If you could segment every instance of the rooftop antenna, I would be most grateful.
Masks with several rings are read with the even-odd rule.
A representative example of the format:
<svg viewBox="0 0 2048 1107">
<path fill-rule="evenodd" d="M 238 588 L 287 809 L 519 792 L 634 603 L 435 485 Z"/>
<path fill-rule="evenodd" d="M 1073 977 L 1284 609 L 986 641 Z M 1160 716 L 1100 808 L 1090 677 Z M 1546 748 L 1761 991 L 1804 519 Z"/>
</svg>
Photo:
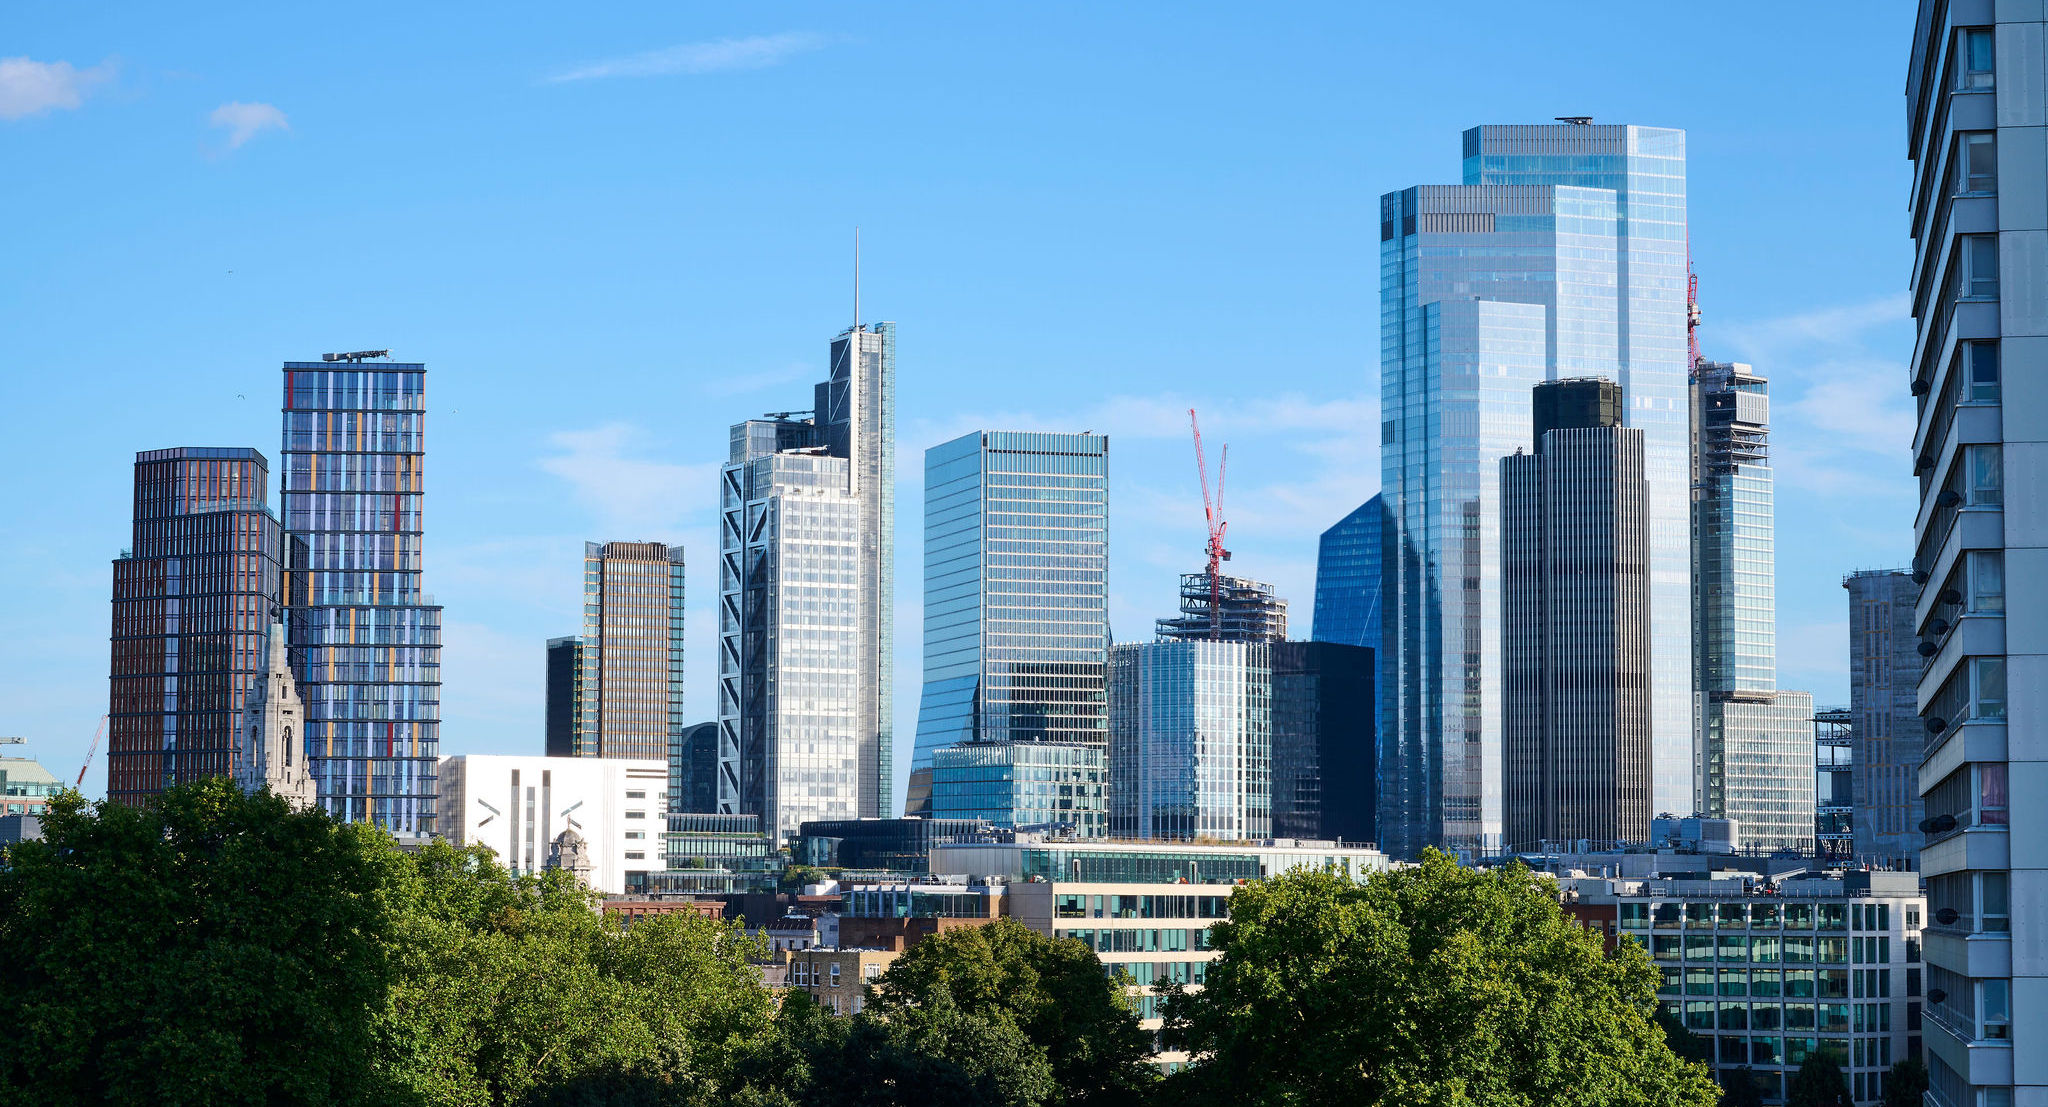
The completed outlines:
<svg viewBox="0 0 2048 1107">
<path fill-rule="evenodd" d="M 860 229 L 858 224 L 855 229 L 854 242 L 854 310 L 853 329 L 856 333 L 862 329 L 860 305 Z"/>
</svg>

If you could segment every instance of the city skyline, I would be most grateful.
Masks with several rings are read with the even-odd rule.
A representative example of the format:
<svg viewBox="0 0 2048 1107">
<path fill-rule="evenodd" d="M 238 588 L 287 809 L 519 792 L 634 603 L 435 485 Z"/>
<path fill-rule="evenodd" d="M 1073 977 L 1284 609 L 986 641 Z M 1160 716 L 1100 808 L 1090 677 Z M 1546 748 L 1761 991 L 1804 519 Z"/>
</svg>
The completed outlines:
<svg viewBox="0 0 2048 1107">
<path fill-rule="evenodd" d="M 594 326 L 620 329 L 620 341 L 591 341 L 593 328 L 557 312 L 537 317 L 575 340 L 573 350 L 511 318 L 527 307 L 524 291 L 502 296 L 486 312 L 467 300 L 452 306 L 448 328 L 396 309 L 398 295 L 418 296 L 412 274 L 379 265 L 388 285 L 364 283 L 318 311 L 294 304 L 333 285 L 324 277 L 287 297 L 231 283 L 269 270 L 268 284 L 293 286 L 300 270 L 278 270 L 284 254 L 270 254 L 267 266 L 241 264 L 224 253 L 246 253 L 246 228 L 231 226 L 222 250 L 200 255 L 224 258 L 207 292 L 224 306 L 193 313 L 193 321 L 220 320 L 229 303 L 237 320 L 233 339 L 195 342 L 200 332 L 168 318 L 151 317 L 135 338 L 173 351 L 168 368 L 185 382 L 138 371 L 157 360 L 114 352 L 109 335 L 78 333 L 61 349 L 50 344 L 35 317 L 52 314 L 42 288 L 9 283 L 5 324 L 23 339 L 19 354 L 62 371 L 45 380 L 10 379 L 6 398 L 32 411 L 63 403 L 86 381 L 105 382 L 108 367 L 133 363 L 114 379 L 142 412 L 110 406 L 72 449 L 88 466 L 82 485 L 62 505 L 36 499 L 26 487 L 8 492 L 23 532 L 42 535 L 32 545 L 12 544 L 6 553 L 11 570 L 41 585 L 9 612 L 27 623 L 61 627 L 74 617 L 87 631 L 58 633 L 38 656 L 7 654 L 9 686 L 24 706 L 16 729 L 36 737 L 32 750 L 66 776 L 84 753 L 104 697 L 104 680 L 75 678 L 80 656 L 103 669 L 104 573 L 85 587 L 68 583 L 65 564 L 105 564 L 125 527 L 104 487 L 138 449 L 185 442 L 257 448 L 271 455 L 276 425 L 267 409 L 268 375 L 281 357 L 389 343 L 399 355 L 435 365 L 435 486 L 428 508 L 432 562 L 428 585 L 450 612 L 444 753 L 541 748 L 540 642 L 574 627 L 575 580 L 551 581 L 563 550 L 572 558 L 587 538 L 626 534 L 679 542 L 692 553 L 690 652 L 699 659 L 712 657 L 715 588 L 710 579 L 706 468 L 717 456 L 700 448 L 707 422 L 714 437 L 732 419 L 772 404 L 776 386 L 765 382 L 800 362 L 806 375 L 815 363 L 815 341 L 850 315 L 851 283 L 845 258 L 845 234 L 856 221 L 867 225 L 866 297 L 914 329 L 903 381 L 906 398 L 899 437 L 904 450 L 921 450 L 967 422 L 1117 434 L 1121 445 L 1117 575 L 1112 584 L 1111 623 L 1120 641 L 1143 640 L 1156 613 L 1170 609 L 1178 573 L 1198 563 L 1201 547 L 1199 502 L 1181 419 L 1187 406 L 1199 407 L 1218 438 L 1233 442 L 1233 543 L 1243 564 L 1302 606 L 1312 593 L 1313 536 L 1373 494 L 1372 481 L 1342 475 L 1357 457 L 1358 428 L 1375 422 L 1371 364 L 1338 323 L 1371 302 L 1369 282 L 1344 275 L 1330 292 L 1298 295 L 1299 285 L 1275 282 L 1274 265 L 1265 260 L 1240 274 L 1225 274 L 1233 315 L 1261 314 L 1275 321 L 1281 345 L 1261 350 L 1230 334 L 1211 338 L 1190 363 L 1189 325 L 1220 306 L 1214 296 L 1185 296 L 1183 286 L 1114 299 L 1116 320 L 1041 290 L 1019 298 L 1012 278 L 971 281 L 955 292 L 916 272 L 948 256 L 900 210 L 862 211 L 871 199 L 863 192 L 858 202 L 808 213 L 801 233 L 769 240 L 777 290 L 790 301 L 729 316 L 713 329 L 692 325 L 701 313 L 728 310 L 698 288 L 674 299 L 687 313 L 677 318 L 645 297 L 629 297 L 591 318 Z M 1905 563 L 1903 526 L 1868 526 L 1890 546 L 1846 540 L 1874 500 L 1841 499 L 1841 467 L 1824 455 L 1842 448 L 1819 433 L 1813 405 L 1801 411 L 1797 404 L 1835 387 L 1813 362 L 1873 357 L 1866 320 L 1895 314 L 1896 266 L 1868 265 L 1877 276 L 1867 284 L 1814 281 L 1818 267 L 1760 279 L 1763 268 L 1740 257 L 1770 234 L 1779 216 L 1765 211 L 1762 223 L 1739 222 L 1734 197 L 1801 195 L 1783 180 L 1757 187 L 1728 169 L 1740 150 L 1730 114 L 1683 107 L 1652 83 L 1621 104 L 1587 95 L 1590 84 L 1543 85 L 1537 93 L 1560 101 L 1557 112 L 1589 107 L 1600 117 L 1682 125 L 1692 134 L 1694 244 L 1707 314 L 1703 338 L 1710 357 L 1745 357 L 1769 368 L 1802 424 L 1780 426 L 1779 437 L 1807 452 L 1802 473 L 1818 482 L 1802 501 L 1781 490 L 1781 516 L 1813 521 L 1805 546 L 1871 550 L 1854 565 L 1831 559 L 1781 573 L 1825 586 L 1807 588 L 1832 602 L 1842 571 Z M 1292 131 L 1283 139 L 1291 166 L 1324 163 L 1341 176 L 1311 208 L 1318 217 L 1312 244 L 1305 223 L 1268 223 L 1257 247 L 1243 237 L 1252 228 L 1240 220 L 1221 224 L 1229 251 L 1312 262 L 1302 278 L 1328 283 L 1349 260 L 1328 246 L 1328 217 L 1339 217 L 1362 243 L 1369 214 L 1357 198 L 1419 179 L 1444 179 L 1442 134 L 1502 116 L 1503 99 L 1498 85 L 1482 85 L 1408 123 L 1338 132 Z M 0 124 L 27 151 L 72 165 L 86 152 L 71 145 L 138 113 L 160 110 L 163 92 L 144 81 L 152 52 L 131 44 L 120 47 L 131 60 L 121 79 L 77 108 Z M 1049 366 L 1047 386 L 1022 395 L 967 383 L 1000 378 L 1011 357 L 993 354 L 986 337 L 1002 330 L 989 306 L 1007 299 L 1017 321 L 1060 315 L 1092 340 L 1076 363 Z M 733 85 L 772 91 L 819 80 L 853 54 L 829 44 L 776 68 L 755 72 L 554 85 L 548 95 L 724 96 Z M 291 117 L 291 131 L 264 133 L 200 166 L 201 174 L 224 181 L 233 195 L 237 177 L 270 174 L 327 150 L 338 121 L 330 109 L 324 126 L 309 89 L 290 103 L 274 88 L 268 92 Z M 1869 145 L 1883 147 L 1868 193 L 1880 234 L 1848 236 L 1837 222 L 1805 231 L 1828 249 L 1832 233 L 1880 260 L 1895 253 L 1895 189 L 1882 172 L 1891 165 L 1897 122 L 1880 100 L 1869 112 L 1883 121 Z M 1789 609 L 1780 618 L 1827 649 L 1807 648 L 1799 656 L 1826 655 L 1835 688 L 1798 674 L 1781 674 L 1780 685 L 1817 688 L 1824 702 L 1846 702 L 1845 631 L 1839 603 L 1823 602 L 1803 613 Z M 899 513 L 898 675 L 918 672 L 916 617 L 915 512 Z M 40 59 L 68 58 L 81 67 L 96 63 L 107 47 L 33 28 L 23 52 Z M 659 414 L 620 402 L 621 387 L 656 373 L 674 378 L 662 394 L 669 403 L 692 409 Z M 1895 97 L 1897 68 L 1886 61 L 1900 31 L 1882 26 L 1855 29 L 1874 43 L 1870 84 Z M 906 772 L 915 708 L 915 681 L 897 680 L 897 767 Z M 709 665 L 696 665 L 689 674 L 688 715 L 694 721 L 712 716 Z M 1170 190 L 1161 194 L 1183 208 L 1239 207 L 1248 198 Z M 1844 341 L 1817 346 L 1810 337 L 1822 309 L 1843 309 L 1835 318 L 1851 336 Z M 669 25 L 660 32 L 682 41 L 745 35 L 749 29 Z M 368 210 L 396 212 L 405 202 L 380 187 L 356 191 Z M 321 248 L 321 263 L 359 276 L 369 259 Z M 420 182 L 418 196 L 432 205 L 449 178 L 445 167 Z M 681 360 L 660 350 L 679 347 L 686 329 L 712 342 Z M 568 396 L 550 380 L 565 369 L 576 371 L 588 390 Z M 53 288 L 66 287 L 75 263 L 50 252 Z M 918 503 L 916 473 L 905 471 L 897 483 L 899 504 Z M 1826 92 L 1825 110 L 1836 111 L 1865 93 L 1848 88 Z M 1142 222 L 1124 241 L 1154 252 L 1154 227 Z M 1277 356 L 1286 368 L 1274 385 L 1268 372 L 1245 378 L 1243 365 L 1266 366 Z M 76 245 L 79 258 L 103 257 L 108 246 L 87 238 Z M 1769 357 L 1736 344 L 1738 334 L 1746 346 L 1790 346 L 1794 356 Z M 328 212 L 337 194 L 323 184 L 307 202 Z M 23 245 L 34 258 L 54 242 L 37 231 Z M 1099 160 L 1099 136 L 1083 131 L 1081 154 Z M 1043 400 L 1055 389 L 1090 398 L 1077 405 Z M 758 288 L 768 269 L 747 268 L 737 283 Z M 601 56 L 601 42 L 563 44 L 580 55 Z M 1284 334 L 1309 317 L 1332 320 L 1303 334 Z M 111 294 L 121 302 L 131 277 L 117 269 Z M 173 170 L 166 198 L 189 186 L 183 170 Z M 949 209 L 940 213 L 948 229 L 963 225 L 968 213 Z M 8 186 L 33 199 L 42 185 L 17 181 Z M 1025 276 L 1042 263 L 1030 252 L 1019 258 Z M 1866 195 L 1859 184 L 1846 203 L 1851 215 Z M 530 273 L 524 280 L 538 290 L 552 278 Z M 703 248 L 722 258 L 728 245 L 710 240 Z M 223 91 L 221 99 L 259 97 L 259 92 Z M 1707 158 L 1721 159 L 1719 175 L 1707 179 Z M 1782 292 L 1804 274 L 1804 288 L 1797 297 Z M 102 782 L 103 761 L 88 776 L 89 789 Z M 713 394 L 711 388 L 750 388 L 754 391 Z M 177 432 L 163 430 L 164 419 L 179 420 Z M 538 419 L 519 408 L 547 407 Z M 667 235 L 672 224 L 656 224 L 655 236 Z M 182 305 L 186 293 L 176 289 L 169 300 Z M 1155 349 L 1133 347 L 1142 334 Z M 419 254 L 410 247 L 400 256 L 417 262 Z M 823 18 L 799 10 L 790 19 Z M 1165 165 L 1150 151 L 1144 163 Z M 1825 272 L 1849 268 L 1833 260 Z M 6 447 L 33 449 L 33 440 Z M 1040 195 L 1048 182 L 1030 182 Z M 216 64 L 214 80 L 228 79 Z"/>
</svg>

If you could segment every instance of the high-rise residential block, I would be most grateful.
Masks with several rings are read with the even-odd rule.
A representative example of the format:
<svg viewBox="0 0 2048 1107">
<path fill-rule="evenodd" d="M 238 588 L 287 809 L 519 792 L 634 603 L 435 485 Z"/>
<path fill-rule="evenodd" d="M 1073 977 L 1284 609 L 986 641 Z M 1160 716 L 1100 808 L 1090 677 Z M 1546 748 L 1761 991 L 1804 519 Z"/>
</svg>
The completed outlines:
<svg viewBox="0 0 2048 1107">
<path fill-rule="evenodd" d="M 423 587 L 425 399 L 423 363 L 366 361 L 367 353 L 338 355 L 319 362 L 284 363 L 282 520 L 287 531 L 306 543 L 306 560 L 285 567 L 290 649 L 306 711 L 306 738 L 311 768 L 325 810 L 340 820 L 376 823 L 402 838 L 429 835 L 435 830 L 440 702 L 441 609 Z"/>
<path fill-rule="evenodd" d="M 1905 570 L 1874 570 L 1849 574 L 1842 580 L 1849 597 L 1850 740 L 1852 747 L 1853 856 L 1875 863 L 1913 867 L 1923 838 L 1918 824 L 1924 815 L 1917 777 L 1926 736 L 1920 720 L 1917 692 L 1924 659 L 1919 653 L 1915 614 L 1922 589 Z"/>
<path fill-rule="evenodd" d="M 267 506 L 267 461 L 254 449 L 189 447 L 148 451 L 136 454 L 131 545 L 114 563 L 106 794 L 119 803 L 137 803 L 173 784 L 235 772 L 240 726 L 248 695 L 266 665 L 265 632 L 277 612 L 287 539 Z"/>
<path fill-rule="evenodd" d="M 1117 837 L 1259 839 L 1271 836 L 1272 643 L 1203 639 L 1115 645 L 1111 650 L 1110 731 L 1110 833 Z"/>
<path fill-rule="evenodd" d="M 812 412 L 784 412 L 734 425 L 720 487 L 718 699 L 720 813 L 760 815 L 763 830 L 779 840 L 795 835 L 805 820 L 878 816 L 890 806 L 893 623 L 894 324 L 857 325 L 833 340 L 829 376 L 815 388 Z"/>
<path fill-rule="evenodd" d="M 1512 851 L 1544 850 L 1546 843 L 1585 839 L 1605 843 L 1649 841 L 1652 814 L 1652 682 L 1649 524 L 1644 432 L 1619 426 L 1621 387 L 1610 380 L 1583 378 L 1536 385 L 1533 396 L 1535 450 L 1500 459 L 1502 691 L 1506 847 Z"/>
<path fill-rule="evenodd" d="M 583 571 L 583 632 L 580 638 L 552 638 L 548 644 L 548 748 L 550 756 L 570 756 L 669 759 L 671 744 L 681 740 L 683 727 L 685 602 L 683 549 L 655 542 L 586 543 Z"/>
<path fill-rule="evenodd" d="M 1625 425 L 1643 432 L 1649 548 L 1653 806 L 1676 811 L 1690 801 L 1689 591 L 1685 134 L 1674 129 L 1565 123 L 1557 125 L 1476 127 L 1464 133 L 1464 183 L 1391 192 L 1381 202 L 1382 494 L 1387 511 L 1382 668 L 1388 695 L 1383 709 L 1380 834 L 1389 854 L 1411 857 L 1427 844 L 1479 852 L 1498 844 L 1502 833 L 1501 691 L 1498 460 L 1526 442 L 1532 385 L 1555 377 L 1600 376 L 1621 385 Z"/>
<path fill-rule="evenodd" d="M 2048 661 L 2048 524 L 2048 402 L 2048 283 L 2041 278 L 2048 247 L 2048 22 L 2040 5 L 1983 0 L 1921 0 L 1906 80 L 1906 149 L 1914 165 L 1909 218 L 1915 253 L 1908 286 L 1917 335 L 1906 380 L 1918 410 L 1911 457 L 1920 495 L 1912 573 L 1921 590 L 1912 619 L 1923 661 L 1917 695 L 1924 744 L 1917 777 L 1924 808 L 1919 865 L 1928 890 L 1926 1046 L 1930 1107 L 2000 1107 L 2048 1102 L 2048 913 L 2034 909 L 2048 900 L 2048 806 L 2010 801 L 2048 795 L 2048 688 L 2039 677 Z"/>
<path fill-rule="evenodd" d="M 1695 730 L 1693 810 L 1702 815 L 1738 819 L 1745 844 L 1803 850 L 1813 848 L 1815 750 L 1810 696 L 1777 690 L 1775 643 L 1774 481 L 1768 453 L 1768 381 L 1746 364 L 1700 361 L 1691 390 L 1695 495 L 1692 506 Z"/>
<path fill-rule="evenodd" d="M 924 680 L 910 790 L 913 797 L 932 797 L 931 772 L 937 751 L 961 743 L 1054 743 L 1107 750 L 1108 438 L 1094 434 L 976 431 L 927 450 L 925 471 Z M 1002 758 L 1020 767 L 1035 757 L 1030 751 L 1013 751 Z M 907 813 L 944 815 L 934 805 L 914 804 Z M 1099 809 L 1081 821 L 1099 827 Z"/>
<path fill-rule="evenodd" d="M 1374 654 L 1370 647 L 1323 641 L 1271 643 L 1272 684 L 1271 761 L 1273 834 L 1278 837 L 1365 843 L 1377 841 Z"/>
</svg>

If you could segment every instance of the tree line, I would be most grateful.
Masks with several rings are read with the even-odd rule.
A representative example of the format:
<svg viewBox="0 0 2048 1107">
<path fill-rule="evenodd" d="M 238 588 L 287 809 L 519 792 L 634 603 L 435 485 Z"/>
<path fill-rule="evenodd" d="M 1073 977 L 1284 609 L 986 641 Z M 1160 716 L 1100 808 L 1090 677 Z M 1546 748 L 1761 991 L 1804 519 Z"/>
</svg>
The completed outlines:
<svg viewBox="0 0 2048 1107">
<path fill-rule="evenodd" d="M 486 851 L 439 842 L 404 852 L 375 827 L 342 823 L 215 780 L 176 787 L 138 808 L 60 797 L 44 818 L 45 839 L 9 848 L 0 867 L 0 1104 L 265 1104 L 847 1107 L 924 1104 L 1012 1107 L 1295 1105 L 1713 1107 L 1723 1096 L 1704 1066 L 1672 1049 L 1686 1041 L 1659 1025 L 1655 970 L 1632 942 L 1609 955 L 1597 935 L 1565 917 L 1547 883 L 1520 867 L 1477 873 L 1442 856 L 1361 881 L 1303 871 L 1236 888 L 1203 988 L 1170 990 L 1163 1033 L 1143 1031 L 1122 976 L 1108 974 L 1085 943 L 1043 936 L 1010 920 L 946 932 L 913 946 L 876 982 L 859 1014 L 836 1018 L 795 989 L 779 1000 L 759 979 L 766 948 L 735 923 L 676 913 L 621 927 L 564 873 L 513 876 Z M 1160 1048 L 1191 1060 L 1164 1075 L 1150 1058 Z"/>
</svg>

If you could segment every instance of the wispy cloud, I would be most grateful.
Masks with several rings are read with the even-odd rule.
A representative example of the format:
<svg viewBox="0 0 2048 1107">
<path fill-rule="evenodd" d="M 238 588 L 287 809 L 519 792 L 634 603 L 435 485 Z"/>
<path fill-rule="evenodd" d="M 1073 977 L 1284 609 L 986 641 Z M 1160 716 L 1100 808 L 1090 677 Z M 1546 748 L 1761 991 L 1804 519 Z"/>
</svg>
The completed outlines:
<svg viewBox="0 0 2048 1107">
<path fill-rule="evenodd" d="M 268 103 L 235 101 L 223 104 L 214 110 L 209 117 L 212 127 L 228 130 L 227 144 L 229 149 L 238 148 L 259 134 L 269 129 L 290 130 L 287 117 L 280 109 Z"/>
<path fill-rule="evenodd" d="M 655 539 L 674 534 L 700 513 L 711 511 L 716 503 L 717 464 L 680 464 L 632 456 L 643 436 L 639 428 L 629 423 L 614 423 L 587 430 L 556 432 L 548 440 L 557 452 L 538 461 L 539 468 L 570 483 L 578 500 L 614 537 Z"/>
<path fill-rule="evenodd" d="M 77 69 L 67 62 L 38 62 L 26 57 L 0 58 L 0 119 L 15 120 L 58 110 L 79 109 L 88 92 L 113 77 L 113 62 L 106 62 L 85 70 Z"/>
<path fill-rule="evenodd" d="M 705 74 L 772 67 L 795 55 L 820 49 L 826 42 L 825 36 L 807 32 L 789 32 L 685 44 L 594 62 L 548 76 L 548 84 L 607 78 Z"/>
</svg>

